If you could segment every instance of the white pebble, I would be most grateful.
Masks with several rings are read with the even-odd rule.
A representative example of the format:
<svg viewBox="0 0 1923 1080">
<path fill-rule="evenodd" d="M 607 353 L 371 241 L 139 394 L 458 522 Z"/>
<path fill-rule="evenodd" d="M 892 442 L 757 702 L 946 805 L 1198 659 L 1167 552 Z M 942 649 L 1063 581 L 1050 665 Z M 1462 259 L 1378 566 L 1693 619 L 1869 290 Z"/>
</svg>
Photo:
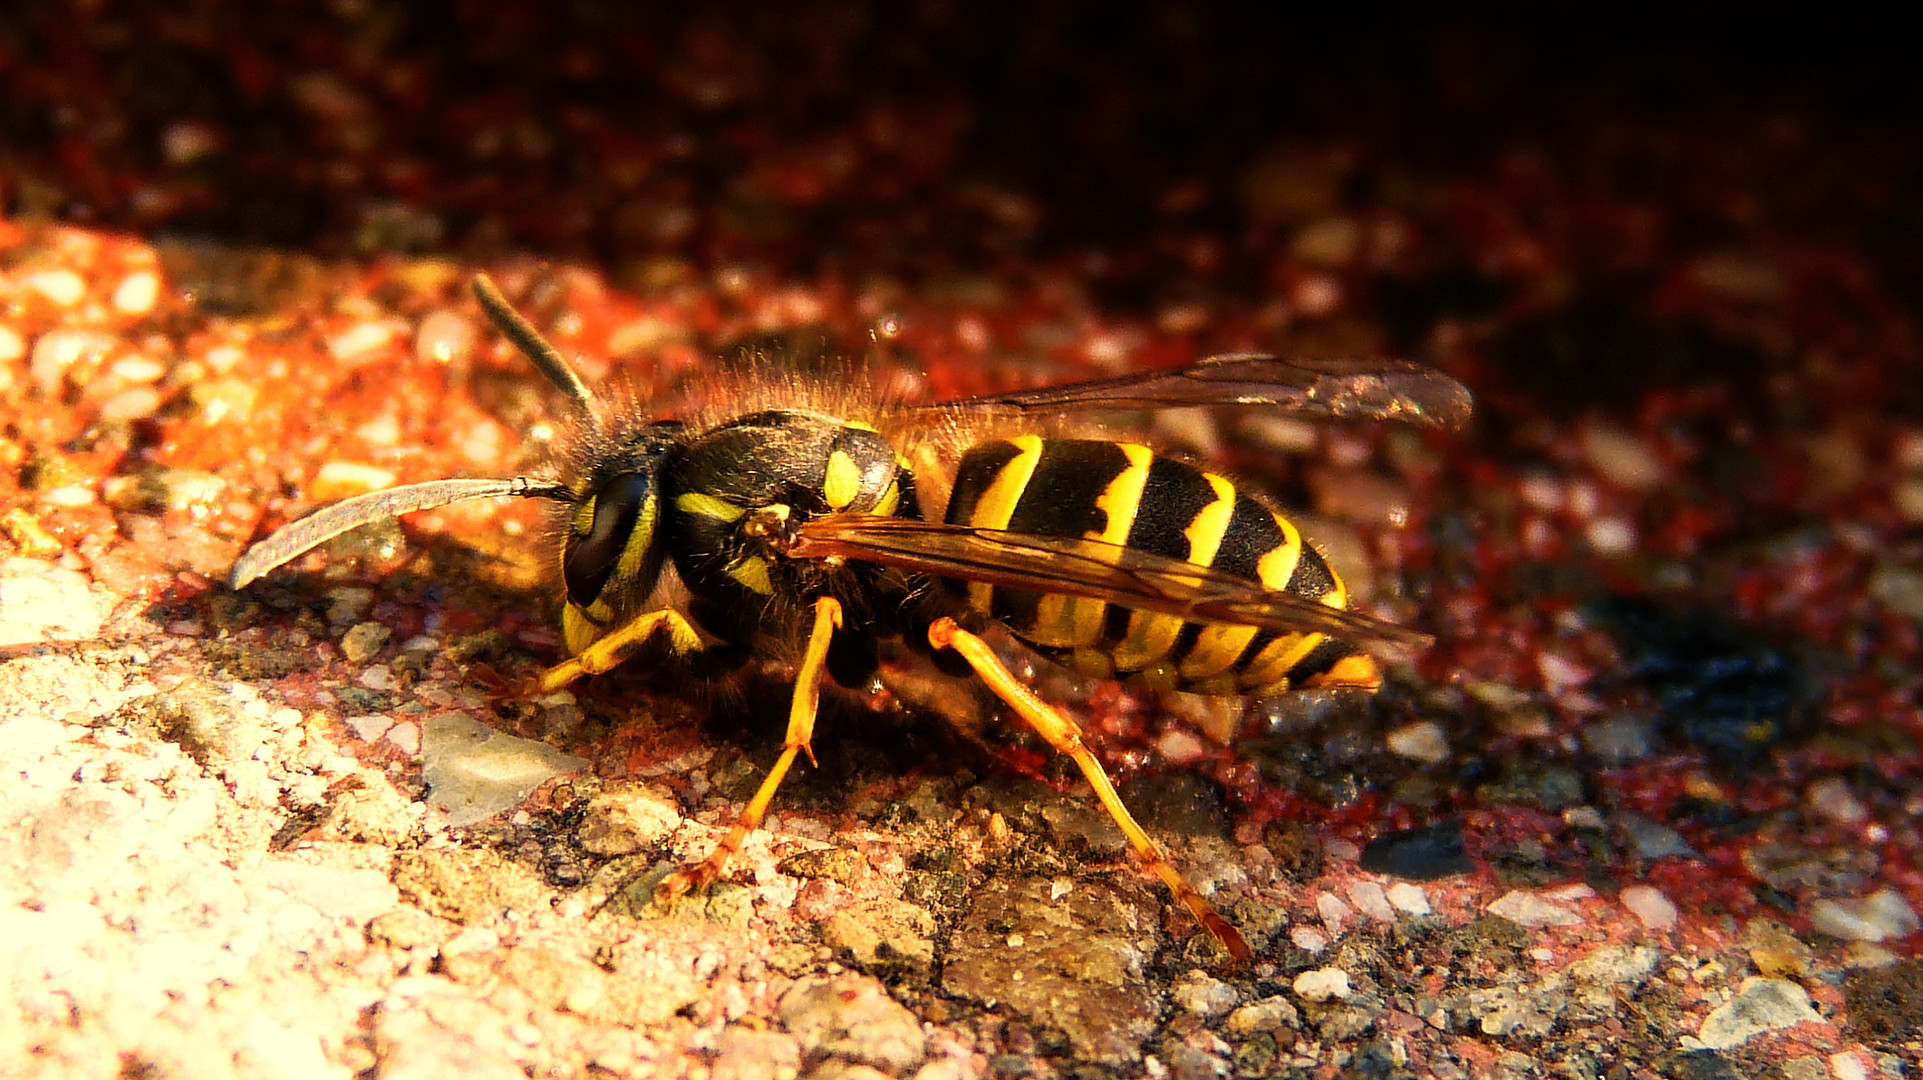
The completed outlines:
<svg viewBox="0 0 1923 1080">
<path fill-rule="evenodd" d="M 392 718 L 380 713 L 346 717 L 343 723 L 354 733 L 355 737 L 365 742 L 373 742 L 382 737 L 394 724 Z"/>
<path fill-rule="evenodd" d="M 1328 947 L 1329 939 L 1324 933 L 1311 927 L 1304 926 L 1291 929 L 1290 939 L 1296 946 L 1310 953 L 1320 953 Z"/>
<path fill-rule="evenodd" d="M 1293 979 L 1292 988 L 1296 995 L 1307 1001 L 1326 1002 L 1348 998 L 1352 992 L 1349 977 L 1346 972 L 1337 968 L 1322 968 L 1304 972 Z"/>
<path fill-rule="evenodd" d="M 1398 756 L 1424 764 L 1438 764 L 1448 759 L 1450 752 L 1449 744 L 1442 725 L 1434 721 L 1419 721 L 1393 729 L 1386 735 L 1386 743 L 1389 750 Z"/>
<path fill-rule="evenodd" d="M 1594 674 L 1589 668 L 1581 665 L 1554 651 L 1544 651 L 1537 656 L 1537 666 L 1545 687 L 1554 694 L 1587 683 Z"/>
<path fill-rule="evenodd" d="M 1526 927 L 1561 926 L 1580 925 L 1583 921 L 1580 915 L 1568 908 L 1551 902 L 1533 893 L 1523 890 L 1513 890 L 1488 905 L 1486 911 Z"/>
<path fill-rule="evenodd" d="M 1630 553 L 1634 550 L 1637 540 L 1637 533 L 1633 525 L 1624 519 L 1610 517 L 1593 520 L 1584 532 L 1592 548 L 1602 555 L 1618 556 Z"/>
<path fill-rule="evenodd" d="M 445 363 L 466 359 L 474 348 L 476 337 L 474 325 L 461 312 L 441 307 L 431 312 L 422 319 L 416 337 L 416 354 L 422 360 Z"/>
<path fill-rule="evenodd" d="M 1678 926 L 1679 912 L 1673 902 L 1660 890 L 1651 886 L 1637 885 L 1623 889 L 1619 897 L 1623 905 L 1642 922 L 1645 927 L 1654 930 L 1669 930 Z"/>
<path fill-rule="evenodd" d="M 27 276 L 23 282 L 27 289 L 39 293 L 50 302 L 63 307 L 69 307 L 79 302 L 86 295 L 86 285 L 84 279 L 74 271 L 66 269 L 52 269 L 35 272 Z"/>
<path fill-rule="evenodd" d="M 1392 922 L 1395 918 L 1395 910 L 1388 900 L 1382 887 L 1374 882 L 1366 881 L 1359 881 L 1352 884 L 1347 891 L 1350 900 L 1358 910 L 1370 918 L 1382 922 Z"/>
<path fill-rule="evenodd" d="M 420 753 L 420 729 L 418 724 L 410 721 L 397 724 L 386 733 L 385 740 L 410 756 Z"/>
<path fill-rule="evenodd" d="M 1170 729 L 1157 740 L 1158 753 L 1170 764 L 1179 766 L 1188 765 L 1200 760 L 1208 751 L 1207 746 L 1192 732 L 1182 729 Z"/>
<path fill-rule="evenodd" d="M 393 339 L 393 329 L 385 324 L 376 322 L 363 322 L 355 325 L 328 340 L 328 349 L 336 360 L 349 361 L 364 358 L 369 354 L 386 346 Z"/>
<path fill-rule="evenodd" d="M 1387 889 L 1385 894 L 1388 901 L 1396 908 L 1410 915 L 1420 917 L 1432 914 L 1432 907 L 1423 889 L 1415 884 L 1407 882 L 1398 882 Z"/>
<path fill-rule="evenodd" d="M 1593 424 L 1586 427 L 1582 435 L 1583 446 L 1589 461 L 1604 477 L 1621 486 L 1635 490 L 1648 490 L 1658 487 L 1667 480 L 1668 470 L 1643 441 L 1634 435 L 1609 425 Z"/>
<path fill-rule="evenodd" d="M 1830 777 L 1812 782 L 1806 791 L 1806 802 L 1818 815 L 1838 824 L 1849 825 L 1860 823 L 1868 818 L 1867 808 L 1850 791 L 1847 784 L 1840 778 Z"/>
<path fill-rule="evenodd" d="M 82 360 L 105 352 L 114 346 L 114 338 L 91 330 L 57 329 L 41 335 L 33 346 L 29 366 L 32 376 L 42 393 L 51 395 L 59 391 L 67 371 Z"/>
<path fill-rule="evenodd" d="M 1334 935 L 1340 935 L 1353 913 L 1351 908 L 1339 898 L 1327 892 L 1318 893 L 1316 902 L 1317 910 L 1329 932 Z"/>
<path fill-rule="evenodd" d="M 1852 900 L 1819 899 L 1810 909 L 1811 924 L 1818 930 L 1846 940 L 1875 942 L 1904 937 L 1923 929 L 1923 921 L 1899 892 L 1886 887 L 1868 896 Z"/>
<path fill-rule="evenodd" d="M 132 355 L 116 361 L 108 368 L 108 373 L 113 379 L 126 384 L 137 384 L 154 382 L 167 372 L 166 364 L 146 356 Z"/>
<path fill-rule="evenodd" d="M 150 270 L 142 270 L 129 274 L 119 283 L 111 297 L 111 304 L 116 310 L 129 315 L 144 315 L 153 309 L 158 299 L 160 282 L 158 276 Z"/>
<path fill-rule="evenodd" d="M 152 386 L 135 386 L 114 395 L 102 404 L 100 410 L 101 419 L 109 421 L 128 421 L 150 416 L 157 412 L 161 403 L 161 394 Z"/>
<path fill-rule="evenodd" d="M 1870 1074 L 1862 1056 L 1855 1052 L 1846 1050 L 1835 1053 L 1828 1059 L 1834 1080 L 1868 1080 Z"/>
<path fill-rule="evenodd" d="M 45 491 L 40 498 L 48 505 L 63 508 L 74 508 L 91 505 L 96 501 L 96 492 L 90 487 L 76 484 L 57 487 Z"/>
<path fill-rule="evenodd" d="M 316 474 L 309 486 L 309 495 L 318 500 L 329 500 L 349 495 L 384 489 L 393 485 L 396 478 L 392 472 L 377 467 L 337 461 L 324 465 Z"/>
<path fill-rule="evenodd" d="M 1566 501 L 1566 491 L 1562 482 L 1554 477 L 1534 472 L 1523 477 L 1519 487 L 1519 493 L 1524 502 L 1533 508 L 1546 512 L 1553 512 L 1561 509 Z"/>
</svg>

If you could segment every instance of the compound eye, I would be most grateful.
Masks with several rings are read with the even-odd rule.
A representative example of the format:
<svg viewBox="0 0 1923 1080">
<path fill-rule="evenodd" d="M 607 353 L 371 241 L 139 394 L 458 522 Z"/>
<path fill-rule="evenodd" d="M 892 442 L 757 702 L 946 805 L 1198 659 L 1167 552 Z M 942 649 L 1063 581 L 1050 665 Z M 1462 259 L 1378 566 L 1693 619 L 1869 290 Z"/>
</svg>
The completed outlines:
<svg viewBox="0 0 1923 1080">
<path fill-rule="evenodd" d="M 611 479 L 576 516 L 574 533 L 562 559 L 563 576 L 570 603 L 584 608 L 597 601 L 628 550 L 643 552 L 652 544 L 655 513 L 652 476 L 645 473 L 622 473 Z"/>
</svg>

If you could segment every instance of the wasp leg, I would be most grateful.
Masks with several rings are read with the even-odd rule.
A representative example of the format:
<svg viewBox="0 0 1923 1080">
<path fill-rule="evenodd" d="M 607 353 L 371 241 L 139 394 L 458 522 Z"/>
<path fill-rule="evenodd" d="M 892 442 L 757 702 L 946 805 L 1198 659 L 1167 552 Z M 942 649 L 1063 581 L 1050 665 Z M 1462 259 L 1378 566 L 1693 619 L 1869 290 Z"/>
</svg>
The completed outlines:
<svg viewBox="0 0 1923 1080">
<path fill-rule="evenodd" d="M 814 624 L 796 679 L 783 751 L 738 820 L 707 858 L 696 866 L 670 874 L 655 887 L 657 902 L 671 901 L 677 896 L 707 887 L 719 877 L 750 834 L 760 826 L 780 784 L 798 754 L 806 754 L 811 764 L 816 764 L 811 745 L 826 657 L 834 634 L 842 626 L 842 607 L 832 596 L 816 600 Z"/>
<path fill-rule="evenodd" d="M 702 651 L 703 645 L 700 636 L 691 623 L 680 613 L 671 609 L 662 609 L 642 614 L 594 641 L 574 656 L 548 669 L 536 678 L 528 680 L 517 688 L 525 696 L 551 693 L 586 675 L 603 673 L 616 667 L 657 634 L 665 631 L 670 649 L 679 657 Z"/>
<path fill-rule="evenodd" d="M 1080 727 L 1015 679 L 982 638 L 959 627 L 950 617 L 940 617 L 930 625 L 928 641 L 938 649 L 954 649 L 989 687 L 1060 753 L 1067 754 L 1084 773 L 1102 804 L 1124 833 L 1133 849 L 1149 868 L 1191 912 L 1198 922 L 1226 949 L 1237 964 L 1251 959 L 1253 951 L 1237 930 L 1191 887 L 1127 810 L 1098 761 L 1082 742 Z"/>
</svg>

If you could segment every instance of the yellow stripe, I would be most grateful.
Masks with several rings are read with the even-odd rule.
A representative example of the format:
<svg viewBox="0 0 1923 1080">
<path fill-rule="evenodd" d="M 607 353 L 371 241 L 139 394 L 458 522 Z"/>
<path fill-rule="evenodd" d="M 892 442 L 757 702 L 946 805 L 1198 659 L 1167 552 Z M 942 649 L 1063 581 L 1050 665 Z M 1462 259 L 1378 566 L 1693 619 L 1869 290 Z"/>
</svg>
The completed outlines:
<svg viewBox="0 0 1923 1080">
<path fill-rule="evenodd" d="M 1325 635 L 1318 633 L 1305 634 L 1285 634 L 1267 644 L 1244 669 L 1240 678 L 1241 685 L 1251 690 L 1261 689 L 1279 691 L 1289 688 L 1286 681 L 1287 672 L 1323 642 Z"/>
<path fill-rule="evenodd" d="M 1126 637 L 1113 649 L 1117 670 L 1142 670 L 1139 680 L 1147 684 L 1164 678 L 1172 680 L 1176 674 L 1173 668 L 1151 674 L 1148 670 L 1173 651 L 1184 622 L 1176 617 L 1137 612 L 1131 615 Z M 1203 476 L 1215 493 L 1216 499 L 1196 513 L 1184 531 L 1189 543 L 1188 562 L 1205 567 L 1211 564 L 1219 548 L 1232 516 L 1236 491 L 1228 480 L 1218 475 L 1204 472 Z"/>
<path fill-rule="evenodd" d="M 594 520 L 597 496 L 591 496 L 578 504 L 572 519 L 572 532 L 579 537 L 585 537 L 591 534 Z"/>
<path fill-rule="evenodd" d="M 1096 507 L 1106 513 L 1106 527 L 1100 532 L 1088 532 L 1085 537 L 1119 545 L 1126 543 L 1139 507 L 1153 455 L 1145 445 L 1116 443 L 1130 462 L 1107 486 L 1095 502 Z"/>
<path fill-rule="evenodd" d="M 1099 640 L 1109 608 L 1106 602 L 1094 599 L 1049 595 L 1041 598 L 1033 628 L 1023 636 L 1052 647 L 1082 649 L 1095 645 Z M 1125 545 L 1140 504 L 1153 454 L 1145 445 L 1117 443 L 1129 462 L 1108 484 L 1094 502 L 1095 507 L 1104 512 L 1104 529 L 1084 532 L 1084 538 L 1121 546 Z"/>
<path fill-rule="evenodd" d="M 680 494 L 676 499 L 676 505 L 681 511 L 711 518 L 725 522 L 733 521 L 741 517 L 745 512 L 743 508 L 716 497 L 697 492 Z"/>
<path fill-rule="evenodd" d="M 1099 649 L 1087 648 L 1079 648 L 1070 653 L 1067 659 L 1067 666 L 1077 673 L 1089 678 L 1107 680 L 1115 678 L 1115 670 L 1108 655 Z"/>
<path fill-rule="evenodd" d="M 1016 456 L 1001 467 L 972 510 L 967 524 L 980 528 L 1006 529 L 1022 493 L 1037 468 L 1043 445 L 1043 438 L 1033 435 L 1023 435 L 1006 440 L 1019 451 Z"/>
<path fill-rule="evenodd" d="M 1283 536 L 1283 542 L 1262 556 L 1257 563 L 1257 578 L 1267 588 L 1274 591 L 1285 591 L 1302 554 L 1302 540 L 1299 530 L 1288 520 L 1279 514 L 1273 514 L 1274 519 Z"/>
<path fill-rule="evenodd" d="M 822 492 L 824 500 L 831 509 L 840 510 L 848 506 L 860 493 L 862 477 L 861 470 L 850 455 L 837 449 L 829 454 L 826 464 Z"/>
<path fill-rule="evenodd" d="M 1195 681 L 1226 672 L 1256 636 L 1257 628 L 1248 626 L 1209 625 L 1203 628 L 1194 647 L 1180 663 L 1180 672 L 1185 680 Z"/>
<path fill-rule="evenodd" d="M 1113 659 L 1118 670 L 1131 671 L 1147 668 L 1168 655 L 1173 648 L 1184 623 L 1181 619 L 1171 616 L 1136 611 L 1131 614 L 1126 637 L 1113 648 Z"/>
<path fill-rule="evenodd" d="M 895 516 L 900 507 L 901 492 L 898 482 L 892 482 L 877 503 L 872 513 L 878 516 Z"/>
<path fill-rule="evenodd" d="M 728 576 L 747 588 L 761 595 L 771 595 L 773 591 L 767 560 L 758 557 L 747 559 L 727 570 Z"/>
<path fill-rule="evenodd" d="M 1018 450 L 1017 456 L 998 469 L 995 477 L 971 511 L 968 524 L 979 528 L 1006 529 L 1023 491 L 1035 472 L 1042 450 L 1043 438 L 1033 435 L 1023 435 L 1006 440 Z M 970 605 L 975 611 L 985 614 L 991 611 L 993 587 L 983 583 L 970 583 L 968 589 Z"/>
<path fill-rule="evenodd" d="M 1216 493 L 1217 499 L 1197 513 L 1184 533 L 1190 543 L 1189 562 L 1205 567 L 1212 564 L 1230 522 L 1236 493 L 1232 484 L 1220 475 L 1203 473 L 1204 478 Z"/>
</svg>

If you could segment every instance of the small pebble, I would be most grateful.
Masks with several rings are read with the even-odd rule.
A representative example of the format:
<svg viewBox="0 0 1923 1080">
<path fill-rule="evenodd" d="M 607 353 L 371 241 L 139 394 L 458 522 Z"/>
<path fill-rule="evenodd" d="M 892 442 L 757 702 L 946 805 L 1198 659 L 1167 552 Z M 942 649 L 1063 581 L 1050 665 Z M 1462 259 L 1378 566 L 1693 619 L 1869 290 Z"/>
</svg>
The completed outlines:
<svg viewBox="0 0 1923 1080">
<path fill-rule="evenodd" d="M 1401 757 L 1424 764 L 1440 764 L 1448 759 L 1450 752 L 1447 736 L 1441 724 L 1433 721 L 1421 721 L 1397 727 L 1386 735 L 1386 744 L 1391 752 Z"/>
<path fill-rule="evenodd" d="M 150 357 L 135 355 L 115 361 L 108 369 L 108 374 L 112 379 L 128 384 L 149 383 L 157 380 L 167 372 L 166 365 Z"/>
<path fill-rule="evenodd" d="M 385 324 L 376 322 L 363 322 L 355 325 L 329 339 L 327 348 L 336 360 L 351 361 L 364 358 L 387 345 L 395 335 L 393 329 Z"/>
<path fill-rule="evenodd" d="M 1360 881 L 1352 884 L 1347 891 L 1350 899 L 1355 908 L 1370 918 L 1382 922 L 1393 922 L 1395 918 L 1395 909 L 1391 904 L 1381 886 L 1371 881 Z"/>
<path fill-rule="evenodd" d="M 1178 1007 L 1206 1021 L 1211 1021 L 1225 1015 L 1239 1004 L 1240 994 L 1236 988 L 1201 971 L 1189 971 L 1176 980 L 1171 991 L 1172 998 Z"/>
<path fill-rule="evenodd" d="M 1614 556 L 1629 554 L 1635 550 L 1638 535 L 1633 525 L 1620 518 L 1599 518 L 1589 524 L 1585 533 L 1591 547 L 1600 554 Z"/>
<path fill-rule="evenodd" d="M 1890 562 L 1877 567 L 1872 573 L 1866 585 L 1867 593 L 1879 602 L 1911 619 L 1923 622 L 1923 567 Z"/>
<path fill-rule="evenodd" d="M 158 299 L 160 282 L 158 277 L 153 271 L 141 270 L 130 274 L 119 283 L 111 297 L 111 306 L 124 314 L 137 316 L 146 314 L 154 308 Z"/>
<path fill-rule="evenodd" d="M 1230 1032 L 1244 1037 L 1262 1033 L 1274 1033 L 1297 1027 L 1300 1022 L 1299 1012 L 1294 1005 L 1281 995 L 1275 995 L 1239 1008 L 1230 1013 L 1225 1023 Z"/>
<path fill-rule="evenodd" d="M 1290 931 L 1290 940 L 1298 947 L 1309 953 L 1320 953 L 1328 947 L 1329 939 L 1323 932 L 1311 927 L 1296 927 Z"/>
<path fill-rule="evenodd" d="M 1636 885 L 1623 889 L 1619 897 L 1624 906 L 1642 922 L 1645 927 L 1654 930 L 1667 930 L 1675 928 L 1679 921 L 1679 911 L 1663 892 L 1656 888 L 1644 885 Z"/>
<path fill-rule="evenodd" d="M 74 271 L 66 269 L 50 269 L 29 274 L 22 283 L 29 290 L 40 293 L 44 298 L 61 307 L 70 307 L 79 302 L 86 295 L 86 285 L 84 279 Z"/>
<path fill-rule="evenodd" d="M 1603 476 L 1614 483 L 1632 490 L 1643 491 L 1655 489 L 1668 481 L 1669 470 L 1639 437 L 1618 428 L 1598 423 L 1589 425 L 1582 433 L 1583 446 L 1589 461 Z"/>
<path fill-rule="evenodd" d="M 1347 217 L 1332 217 L 1311 223 L 1297 233 L 1290 244 L 1290 253 L 1308 264 L 1330 268 L 1347 267 L 1354 259 L 1361 241 L 1361 230 L 1354 219 Z"/>
<path fill-rule="evenodd" d="M 107 335 L 88 330 L 56 329 L 41 335 L 32 346 L 29 368 L 33 379 L 43 394 L 52 395 L 59 391 L 68 371 L 83 360 L 106 352 L 114 347 L 116 340 Z"/>
<path fill-rule="evenodd" d="M 1410 915 L 1421 917 L 1432 914 L 1432 907 L 1426 894 L 1421 887 L 1407 882 L 1398 882 L 1387 889 L 1385 895 L 1388 901 L 1396 908 Z"/>
<path fill-rule="evenodd" d="M 1819 931 L 1848 940 L 1876 942 L 1905 937 L 1923 928 L 1923 921 L 1900 893 L 1886 887 L 1865 897 L 1849 900 L 1820 899 L 1810 909 L 1811 924 Z"/>
<path fill-rule="evenodd" d="M 1319 1003 L 1347 999 L 1352 993 L 1349 977 L 1346 971 L 1336 968 L 1321 968 L 1304 972 L 1293 979 L 1292 988 L 1296 995 L 1304 1000 Z"/>
<path fill-rule="evenodd" d="M 473 324 L 460 312 L 442 307 L 429 313 L 422 319 L 416 335 L 415 345 L 417 357 L 428 362 L 448 363 L 466 359 L 472 352 L 477 338 Z"/>
<path fill-rule="evenodd" d="M 1545 899 L 1537 894 L 1523 890 L 1513 890 L 1488 905 L 1486 911 L 1526 927 L 1561 926 L 1579 925 L 1584 921 L 1579 914 L 1568 908 Z"/>
<path fill-rule="evenodd" d="M 389 729 L 385 736 L 385 740 L 410 757 L 419 753 L 421 749 L 421 736 L 419 726 L 412 722 L 401 722 Z"/>
<path fill-rule="evenodd" d="M 1892 496 L 1893 503 L 1900 517 L 1907 522 L 1923 522 L 1923 479 L 1915 478 L 1905 478 L 1894 485 Z"/>
<path fill-rule="evenodd" d="M 377 467 L 337 461 L 322 466 L 308 486 L 308 495 L 315 500 L 326 501 L 386 488 L 393 485 L 396 478 L 394 473 Z"/>
<path fill-rule="evenodd" d="M 1716 1050 L 1728 1049 L 1746 1042 L 1757 1035 L 1807 1022 L 1821 1022 L 1822 1018 L 1814 1009 L 1806 991 L 1797 983 L 1782 979 L 1752 977 L 1745 979 L 1736 996 L 1706 1016 L 1697 1036 L 1705 1047 Z"/>
<path fill-rule="evenodd" d="M 1318 894 L 1316 901 L 1317 910 L 1330 934 L 1339 936 L 1353 914 L 1352 910 L 1344 901 L 1330 893 L 1324 892 Z"/>
<path fill-rule="evenodd" d="M 26 354 L 26 348 L 24 339 L 17 331 L 8 326 L 0 326 L 0 363 L 16 361 Z"/>
<path fill-rule="evenodd" d="M 1869 1080 L 1869 1070 L 1861 1055 L 1853 1051 L 1844 1050 L 1831 1055 L 1829 1059 L 1830 1068 L 1835 1080 Z"/>
<path fill-rule="evenodd" d="M 1864 805 L 1851 793 L 1845 781 L 1836 777 L 1828 777 L 1812 782 L 1805 793 L 1806 802 L 1817 815 L 1840 825 L 1857 825 L 1868 818 L 1868 812 Z"/>
<path fill-rule="evenodd" d="M 340 643 L 343 653 L 351 663 L 362 663 L 376 655 L 390 638 L 391 630 L 379 622 L 360 622 L 349 629 L 342 637 Z"/>
<path fill-rule="evenodd" d="M 99 415 L 102 420 L 126 422 L 154 415 L 159 409 L 162 400 L 160 392 L 151 386 L 135 386 L 114 395 L 101 403 Z"/>
</svg>

